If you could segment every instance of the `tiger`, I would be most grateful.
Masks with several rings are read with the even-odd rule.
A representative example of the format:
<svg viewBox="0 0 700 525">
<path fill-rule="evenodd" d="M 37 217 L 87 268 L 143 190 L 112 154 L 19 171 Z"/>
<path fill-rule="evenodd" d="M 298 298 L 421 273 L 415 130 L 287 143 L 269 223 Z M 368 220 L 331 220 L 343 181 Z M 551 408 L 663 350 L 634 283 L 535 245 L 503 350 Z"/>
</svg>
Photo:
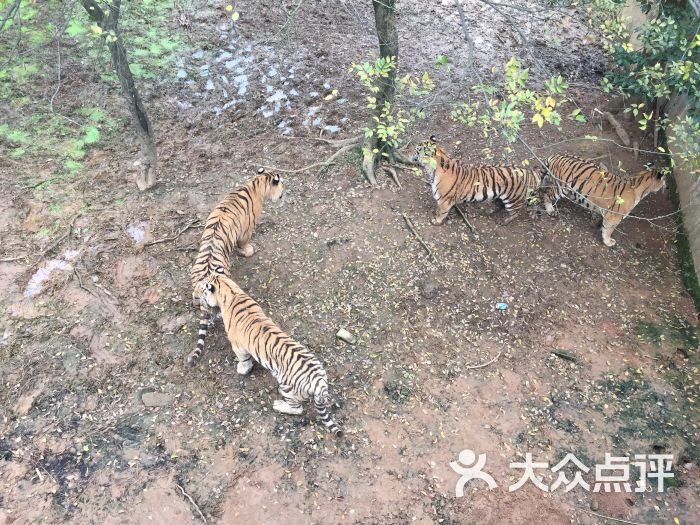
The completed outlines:
<svg viewBox="0 0 700 525">
<path fill-rule="evenodd" d="M 431 182 L 433 196 L 437 202 L 437 208 L 431 222 L 436 225 L 442 224 L 453 206 L 463 201 L 476 202 L 499 199 L 511 215 L 505 220 L 506 224 L 515 218 L 518 212 L 535 193 L 539 189 L 543 175 L 541 171 L 511 166 L 465 165 L 459 160 L 452 159 L 444 149 L 438 145 L 435 136 L 431 137 L 417 146 L 413 161 L 420 164 L 424 173 Z"/>
<path fill-rule="evenodd" d="M 302 402 L 312 398 L 319 418 L 328 431 L 338 437 L 342 436 L 342 431 L 329 415 L 329 398 L 327 374 L 318 358 L 309 350 L 281 330 L 263 311 L 256 301 L 246 294 L 226 273 L 224 267 L 219 266 L 207 280 L 203 300 L 209 308 L 220 308 L 227 336 L 238 359 L 237 374 L 248 375 L 252 370 L 254 361 L 270 371 L 279 384 L 278 392 L 284 398 L 273 401 L 273 409 L 281 414 L 300 415 L 303 411 Z"/>
<path fill-rule="evenodd" d="M 261 213 L 264 199 L 279 201 L 284 195 L 283 179 L 279 174 L 267 173 L 261 168 L 256 175 L 242 187 L 232 192 L 216 205 L 206 221 L 197 257 L 191 271 L 191 278 L 193 290 L 193 303 L 200 306 L 200 315 L 198 335 L 195 349 L 187 357 L 187 364 L 191 367 L 195 366 L 203 354 L 205 338 L 208 332 L 208 328 L 213 322 L 216 311 L 209 308 L 202 299 L 205 284 L 215 268 L 222 267 L 227 275 L 230 270 L 230 257 L 235 248 L 240 255 L 247 257 L 253 256 L 255 250 L 250 241 L 258 219 Z"/>
<path fill-rule="evenodd" d="M 592 211 L 602 214 L 602 242 L 610 248 L 617 243 L 610 236 L 622 220 L 629 215 L 639 202 L 647 196 L 664 188 L 666 183 L 665 171 L 656 169 L 644 170 L 631 177 L 627 178 L 608 172 L 592 161 L 565 154 L 554 154 L 544 161 L 551 174 L 545 177 L 544 205 L 547 213 L 551 216 L 556 214 L 554 206 L 560 198 L 564 196 Z"/>
</svg>

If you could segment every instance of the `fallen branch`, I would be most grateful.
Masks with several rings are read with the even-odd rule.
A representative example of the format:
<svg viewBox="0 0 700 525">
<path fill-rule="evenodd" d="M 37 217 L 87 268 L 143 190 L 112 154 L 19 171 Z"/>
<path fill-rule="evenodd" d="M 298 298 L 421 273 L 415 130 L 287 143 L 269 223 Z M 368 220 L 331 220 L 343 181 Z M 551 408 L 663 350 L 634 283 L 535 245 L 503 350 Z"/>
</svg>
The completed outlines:
<svg viewBox="0 0 700 525">
<path fill-rule="evenodd" d="M 176 483 L 176 485 L 180 490 L 181 491 L 183 496 L 187 498 L 197 511 L 200 517 L 206 525 L 207 521 L 201 510 L 197 504 L 191 496 L 186 492 L 185 491 L 183 487 Z"/>
<path fill-rule="evenodd" d="M 631 525 L 645 525 L 639 522 L 630 521 L 619 518 L 612 517 L 600 514 L 597 513 L 586 509 L 580 509 L 587 513 L 596 516 L 600 518 L 606 519 L 614 521 Z"/>
<path fill-rule="evenodd" d="M 353 143 L 341 147 L 339 150 L 324 161 L 315 163 L 305 167 L 293 170 L 288 170 L 270 166 L 260 165 L 259 167 L 277 172 L 286 173 L 300 173 L 318 167 L 326 167 L 334 164 L 334 160 L 341 155 L 355 148 L 357 144 Z"/>
<path fill-rule="evenodd" d="M 495 362 L 500 357 L 501 353 L 500 351 L 496 356 L 487 362 L 482 364 L 476 365 L 471 365 L 464 367 L 467 369 L 476 369 L 483 368 Z"/>
<path fill-rule="evenodd" d="M 461 217 L 466 224 L 472 232 L 475 232 L 475 228 L 473 226 L 468 220 L 466 216 L 462 210 L 456 205 L 455 204 L 454 208 L 456 211 Z"/>
<path fill-rule="evenodd" d="M 195 219 L 187 225 L 180 230 L 177 234 L 171 237 L 168 237 L 148 242 L 143 245 L 146 246 L 150 246 L 161 243 L 174 241 L 178 239 L 183 233 L 191 228 L 199 225 L 200 221 L 199 219 Z"/>
<path fill-rule="evenodd" d="M 411 220 L 403 213 L 402 216 L 410 230 L 420 243 L 427 252 L 430 257 L 436 262 L 437 261 L 436 257 L 433 252 L 418 233 L 415 228 Z"/>
<path fill-rule="evenodd" d="M 622 142 L 626 147 L 630 147 L 631 143 L 629 136 L 621 124 L 617 120 L 610 112 L 603 112 L 596 108 L 595 107 L 594 111 L 599 113 L 604 116 L 613 128 L 619 137 Z"/>
</svg>

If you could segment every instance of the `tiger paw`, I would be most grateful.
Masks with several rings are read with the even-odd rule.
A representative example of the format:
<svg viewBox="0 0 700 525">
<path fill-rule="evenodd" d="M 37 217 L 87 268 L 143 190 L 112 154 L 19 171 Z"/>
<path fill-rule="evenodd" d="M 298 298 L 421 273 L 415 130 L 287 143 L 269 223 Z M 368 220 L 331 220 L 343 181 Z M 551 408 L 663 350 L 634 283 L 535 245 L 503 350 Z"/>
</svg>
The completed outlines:
<svg viewBox="0 0 700 525">
<path fill-rule="evenodd" d="M 433 217 L 430 222 L 434 225 L 441 225 L 443 224 L 445 219 L 444 218 L 440 219 Z"/>
<path fill-rule="evenodd" d="M 553 217 L 557 215 L 557 213 L 554 207 L 549 203 L 545 203 L 545 210 L 547 214 L 551 217 Z"/>
<path fill-rule="evenodd" d="M 291 415 L 301 415 L 303 412 L 303 408 L 301 405 L 295 406 L 290 405 L 287 401 L 283 400 L 275 400 L 273 403 L 273 409 L 280 413 Z"/>
<path fill-rule="evenodd" d="M 255 251 L 255 247 L 250 243 L 246 245 L 238 248 L 237 251 L 239 254 L 245 257 L 250 257 L 254 255 Z"/>
<path fill-rule="evenodd" d="M 253 367 L 253 360 L 250 358 L 245 361 L 239 361 L 236 369 L 238 374 L 242 375 L 246 375 L 250 373 Z"/>
<path fill-rule="evenodd" d="M 603 241 L 606 246 L 611 247 L 615 246 L 616 245 L 616 241 L 614 239 L 610 238 L 603 238 Z"/>
</svg>

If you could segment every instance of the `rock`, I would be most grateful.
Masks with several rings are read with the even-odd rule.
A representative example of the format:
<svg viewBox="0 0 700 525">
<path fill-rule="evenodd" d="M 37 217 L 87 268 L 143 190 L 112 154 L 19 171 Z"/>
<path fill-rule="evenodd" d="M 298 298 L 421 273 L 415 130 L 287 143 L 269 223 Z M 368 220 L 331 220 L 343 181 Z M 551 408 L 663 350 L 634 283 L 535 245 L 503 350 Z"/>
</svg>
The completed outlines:
<svg viewBox="0 0 700 525">
<path fill-rule="evenodd" d="M 172 395 L 164 393 L 156 392 L 147 392 L 141 395 L 141 400 L 144 405 L 148 407 L 162 407 L 169 406 L 173 403 L 174 399 Z"/>
<path fill-rule="evenodd" d="M 596 511 L 599 509 L 599 505 L 597 499 L 593 499 L 590 504 L 590 507 L 592 511 Z"/>
<path fill-rule="evenodd" d="M 349 332 L 343 328 L 340 328 L 336 334 L 336 337 L 350 344 L 354 344 L 355 342 L 355 337 Z"/>
</svg>

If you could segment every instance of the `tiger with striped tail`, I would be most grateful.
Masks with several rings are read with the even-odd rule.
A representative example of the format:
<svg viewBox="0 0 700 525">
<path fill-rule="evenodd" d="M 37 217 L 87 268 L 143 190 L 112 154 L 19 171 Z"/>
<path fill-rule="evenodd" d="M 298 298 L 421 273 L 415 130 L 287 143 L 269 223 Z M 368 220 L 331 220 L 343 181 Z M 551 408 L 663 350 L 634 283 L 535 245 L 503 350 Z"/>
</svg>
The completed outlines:
<svg viewBox="0 0 700 525">
<path fill-rule="evenodd" d="M 277 174 L 264 173 L 262 169 L 247 184 L 231 193 L 216 205 L 206 221 L 196 261 L 191 270 L 194 303 L 200 307 L 200 314 L 198 337 L 195 349 L 187 357 L 187 365 L 194 367 L 203 355 L 205 337 L 217 311 L 208 307 L 202 299 L 208 279 L 215 269 L 221 267 L 228 276 L 231 264 L 230 257 L 234 250 L 246 257 L 252 256 L 255 251 L 250 241 L 257 222 L 262 212 L 263 201 L 267 199 L 274 201 L 280 200 L 284 193 L 283 179 Z"/>
<path fill-rule="evenodd" d="M 550 217 L 556 214 L 554 206 L 561 197 L 565 196 L 574 202 L 602 215 L 601 231 L 603 243 L 610 248 L 617 242 L 610 236 L 622 220 L 629 215 L 639 202 L 647 196 L 664 188 L 666 183 L 664 170 L 644 170 L 633 176 L 628 178 L 606 171 L 592 161 L 565 154 L 556 154 L 547 158 L 545 162 L 552 174 L 545 177 L 546 189 L 544 199 L 545 208 Z"/>
<path fill-rule="evenodd" d="M 431 182 L 433 196 L 437 202 L 437 209 L 431 222 L 437 225 L 443 223 L 452 207 L 461 202 L 478 202 L 499 199 L 511 215 L 504 222 L 509 223 L 517 216 L 517 212 L 525 206 L 529 199 L 534 197 L 542 182 L 542 171 L 511 166 L 465 165 L 459 160 L 451 158 L 447 152 L 437 144 L 435 136 L 431 136 L 428 140 L 418 145 L 413 160 L 420 163 L 424 173 Z"/>
<path fill-rule="evenodd" d="M 209 308 L 220 308 L 227 336 L 238 359 L 237 372 L 242 375 L 247 375 L 252 371 L 254 361 L 270 371 L 279 384 L 278 390 L 283 399 L 274 400 L 273 409 L 281 414 L 300 415 L 303 411 L 302 403 L 312 397 L 319 418 L 326 428 L 337 437 L 342 436 L 342 431 L 329 415 L 329 398 L 327 374 L 318 358 L 309 350 L 281 330 L 263 311 L 260 306 L 226 275 L 223 267 L 218 267 L 206 282 L 203 299 Z"/>
</svg>

